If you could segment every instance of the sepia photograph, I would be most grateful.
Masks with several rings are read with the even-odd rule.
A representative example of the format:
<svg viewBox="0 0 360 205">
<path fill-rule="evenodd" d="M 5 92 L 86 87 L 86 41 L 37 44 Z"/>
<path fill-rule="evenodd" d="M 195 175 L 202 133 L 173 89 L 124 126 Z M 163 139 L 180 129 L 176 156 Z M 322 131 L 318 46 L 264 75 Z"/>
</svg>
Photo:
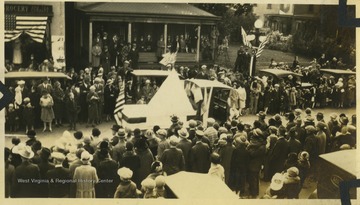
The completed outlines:
<svg viewBox="0 0 360 205">
<path fill-rule="evenodd" d="M 11 103 L 4 107 L 4 162 L 3 197 L 5 202 L 20 198 L 44 198 L 151 199 L 184 199 L 231 200 L 258 199 L 262 202 L 272 199 L 307 199 L 316 202 L 320 199 L 336 199 L 340 202 L 340 183 L 357 179 L 356 130 L 356 28 L 341 25 L 341 16 L 356 18 L 355 5 L 347 5 L 345 14 L 340 14 L 338 4 L 283 4 L 264 1 L 260 3 L 234 2 L 230 3 L 216 2 L 150 2 L 4 1 L 3 36 L 3 58 L 5 66 L 0 70 L 3 82 L 12 95 Z M 349 193 L 351 199 L 356 199 L 356 188 L 350 188 Z"/>
</svg>

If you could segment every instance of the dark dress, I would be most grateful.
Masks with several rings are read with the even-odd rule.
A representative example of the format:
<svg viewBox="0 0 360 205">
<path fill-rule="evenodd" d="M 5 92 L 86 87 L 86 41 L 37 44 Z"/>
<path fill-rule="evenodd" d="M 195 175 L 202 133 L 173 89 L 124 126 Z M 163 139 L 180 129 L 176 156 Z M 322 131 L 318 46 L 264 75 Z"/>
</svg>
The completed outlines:
<svg viewBox="0 0 360 205">
<path fill-rule="evenodd" d="M 55 116 L 55 119 L 62 119 L 64 115 L 64 99 L 65 95 L 63 90 L 61 88 L 57 88 L 57 87 L 53 89 L 53 91 L 52 95 L 54 103 L 53 108 Z"/>
<path fill-rule="evenodd" d="M 141 182 L 151 173 L 151 164 L 153 163 L 154 159 L 154 158 L 150 150 L 148 149 L 138 149 L 137 148 L 136 153 L 139 157 L 140 161 L 140 166 L 138 170 L 138 182 L 133 181 L 137 184 L 138 188 L 142 187 L 141 186 Z"/>
<path fill-rule="evenodd" d="M 23 119 L 26 126 L 28 126 L 28 127 L 30 130 L 33 125 L 34 127 L 35 122 L 35 108 L 33 107 L 29 107 L 25 106 L 23 110 Z"/>
<path fill-rule="evenodd" d="M 110 85 L 106 85 L 104 89 L 104 114 L 108 114 L 107 115 L 113 114 L 115 108 L 115 104 L 117 96 L 118 91 L 114 86 Z"/>
<path fill-rule="evenodd" d="M 100 99 L 97 93 L 93 93 L 89 92 L 87 96 L 88 110 L 88 118 L 90 121 L 93 120 L 98 120 L 99 116 L 98 110 L 98 106 Z M 97 99 L 90 99 L 93 97 L 97 97 Z"/>
<path fill-rule="evenodd" d="M 239 191 L 240 191 L 241 194 L 245 192 L 246 181 L 247 169 L 249 161 L 249 154 L 244 143 L 240 145 L 236 148 L 235 149 L 232 154 L 230 168 L 229 186 L 232 190 Z"/>
<path fill-rule="evenodd" d="M 269 154 L 269 159 L 270 177 L 272 177 L 275 173 L 279 173 L 283 171 L 284 167 L 284 164 L 287 158 L 288 154 L 289 147 L 288 143 L 284 137 L 280 138 L 279 138 L 275 144 L 274 147 Z"/>
<path fill-rule="evenodd" d="M 251 139 L 249 144 L 247 148 L 247 150 L 249 153 L 250 157 L 248 169 L 247 178 L 249 185 L 249 189 L 250 195 L 255 196 L 259 195 L 259 173 L 264 160 L 265 155 L 266 151 L 265 142 L 261 140 L 257 139 Z"/>
</svg>

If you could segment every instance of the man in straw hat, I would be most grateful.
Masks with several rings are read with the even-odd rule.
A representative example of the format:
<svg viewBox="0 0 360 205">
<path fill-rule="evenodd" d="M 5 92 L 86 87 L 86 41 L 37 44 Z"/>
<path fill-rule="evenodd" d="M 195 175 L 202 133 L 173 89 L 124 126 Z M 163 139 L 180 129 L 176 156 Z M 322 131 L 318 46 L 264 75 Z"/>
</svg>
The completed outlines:
<svg viewBox="0 0 360 205">
<path fill-rule="evenodd" d="M 95 185 L 98 181 L 97 171 L 96 171 L 95 167 L 92 167 L 90 162 L 93 160 L 93 156 L 88 152 L 84 150 L 81 154 L 81 158 L 82 165 L 76 168 L 75 171 L 74 175 L 73 180 L 75 180 L 76 186 L 76 198 L 95 198 Z"/>
<path fill-rule="evenodd" d="M 176 147 L 179 141 L 179 138 L 173 135 L 169 138 L 170 144 L 170 148 L 165 150 L 160 160 L 163 164 L 163 168 L 165 172 L 169 175 L 175 174 L 180 171 L 184 170 L 185 165 L 184 156 L 182 150 L 177 148 Z"/>
<path fill-rule="evenodd" d="M 210 167 L 210 149 L 208 145 L 202 141 L 203 135 L 204 137 L 204 132 L 201 130 L 197 130 L 196 133 L 196 144 L 191 148 L 190 155 L 190 161 L 191 171 L 201 173 L 207 173 Z"/>
<path fill-rule="evenodd" d="M 18 154 L 21 156 L 22 162 L 19 166 L 16 167 L 15 172 L 15 178 L 14 191 L 13 196 L 16 198 L 30 198 L 39 197 L 40 192 L 39 194 L 38 190 L 39 186 L 37 183 L 32 183 L 31 179 L 39 180 L 40 178 L 40 171 L 38 166 L 34 164 L 29 161 L 34 157 L 34 153 L 32 150 L 30 146 L 19 146 L 19 149 L 13 150 L 13 153 Z"/>
<path fill-rule="evenodd" d="M 126 134 L 125 129 L 121 128 L 120 128 L 117 133 L 118 140 L 117 144 L 113 147 L 112 152 L 112 159 L 119 163 L 121 161 L 122 157 L 126 150 Z"/>
<path fill-rule="evenodd" d="M 186 128 L 181 128 L 183 129 L 178 130 L 178 134 L 180 138 L 180 140 L 176 147 L 182 150 L 184 156 L 185 164 L 185 171 L 190 171 L 190 166 L 189 157 L 190 151 L 192 147 L 192 144 L 190 140 L 188 140 L 189 136 L 189 134 Z"/>
</svg>

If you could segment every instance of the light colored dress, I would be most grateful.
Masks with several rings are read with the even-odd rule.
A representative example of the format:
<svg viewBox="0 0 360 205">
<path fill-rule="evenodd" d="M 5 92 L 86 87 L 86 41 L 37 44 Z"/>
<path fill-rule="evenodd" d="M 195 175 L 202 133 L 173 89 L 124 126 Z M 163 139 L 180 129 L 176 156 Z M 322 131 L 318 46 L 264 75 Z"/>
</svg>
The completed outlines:
<svg viewBox="0 0 360 205">
<path fill-rule="evenodd" d="M 73 178 L 76 184 L 76 198 L 95 198 L 95 185 L 98 181 L 99 180 L 97 174 L 96 169 L 89 164 L 85 165 L 82 165 L 76 168 L 74 173 L 74 177 Z"/>
<path fill-rule="evenodd" d="M 52 97 L 48 94 L 46 99 L 43 95 L 40 99 L 40 105 L 42 109 L 41 110 L 41 120 L 44 122 L 52 122 L 52 121 L 55 117 L 54 112 L 52 106 L 53 108 L 54 103 Z"/>
</svg>

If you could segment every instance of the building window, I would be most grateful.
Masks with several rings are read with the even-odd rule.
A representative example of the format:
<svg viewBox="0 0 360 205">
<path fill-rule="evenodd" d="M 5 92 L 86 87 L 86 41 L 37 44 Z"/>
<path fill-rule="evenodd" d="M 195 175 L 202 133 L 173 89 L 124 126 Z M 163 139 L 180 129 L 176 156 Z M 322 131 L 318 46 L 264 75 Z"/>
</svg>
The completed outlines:
<svg viewBox="0 0 360 205">
<path fill-rule="evenodd" d="M 272 9 L 272 4 L 267 4 L 267 9 Z"/>
<path fill-rule="evenodd" d="M 309 5 L 308 10 L 311 14 L 312 13 L 314 12 L 314 5 Z"/>
</svg>

